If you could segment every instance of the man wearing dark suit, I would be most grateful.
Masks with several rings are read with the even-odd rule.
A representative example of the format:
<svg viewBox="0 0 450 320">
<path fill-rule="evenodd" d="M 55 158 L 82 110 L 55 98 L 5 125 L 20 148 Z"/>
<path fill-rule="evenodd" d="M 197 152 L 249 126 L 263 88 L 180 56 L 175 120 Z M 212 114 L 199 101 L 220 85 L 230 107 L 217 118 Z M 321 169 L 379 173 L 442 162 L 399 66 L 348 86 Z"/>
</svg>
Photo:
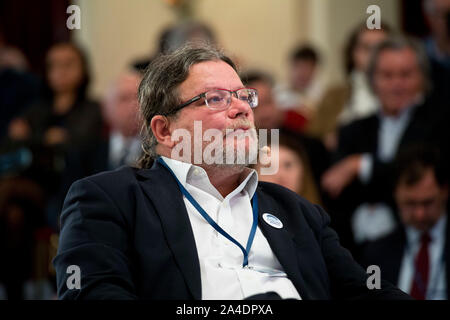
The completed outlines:
<svg viewBox="0 0 450 320">
<path fill-rule="evenodd" d="M 447 299 L 449 295 L 450 279 L 445 275 L 450 275 L 450 233 L 446 210 L 446 206 L 448 198 L 448 183 L 440 165 L 436 153 L 432 150 L 420 146 L 407 150 L 401 154 L 398 161 L 395 194 L 396 201 L 402 223 L 397 229 L 388 235 L 376 241 L 367 244 L 363 252 L 362 263 L 366 265 L 379 265 L 383 277 L 398 286 L 418 299 Z"/>
<path fill-rule="evenodd" d="M 137 162 L 142 152 L 139 135 L 140 125 L 138 114 L 139 107 L 137 97 L 138 88 L 142 77 L 137 71 L 127 71 L 120 75 L 111 85 L 107 92 L 102 104 L 102 110 L 106 125 L 105 136 L 99 145 L 93 151 L 95 155 L 97 172 L 115 169 L 123 165 L 135 165 Z"/>
<path fill-rule="evenodd" d="M 381 289 L 370 290 L 366 284 L 368 275 L 352 258 L 349 252 L 340 246 L 336 233 L 328 227 L 329 217 L 323 210 L 280 186 L 268 183 L 259 183 L 256 172 L 246 166 L 251 160 L 251 148 L 258 144 L 254 128 L 252 108 L 257 107 L 257 91 L 243 87 L 233 62 L 217 50 L 209 47 L 186 46 L 176 51 L 155 59 L 147 70 L 139 90 L 139 99 L 147 136 L 144 141 L 145 155 L 140 163 L 141 169 L 126 167 L 80 180 L 73 185 L 67 196 L 61 218 L 61 232 L 58 253 L 54 261 L 57 274 L 58 296 L 63 299 L 236 299 L 274 297 L 301 299 L 361 298 L 408 299 L 407 295 L 386 282 L 381 281 Z M 215 142 L 223 142 L 227 150 L 216 149 L 214 163 L 205 152 L 210 144 L 195 139 L 199 123 L 193 121 L 201 121 L 201 135 L 215 131 Z M 79 288 L 72 283 L 71 271 L 76 265 L 81 273 Z M 190 151 L 198 142 L 202 152 L 200 162 Z M 239 150 L 246 152 L 245 164 L 236 160 Z"/>
<path fill-rule="evenodd" d="M 392 186 L 392 162 L 396 154 L 409 145 L 421 142 L 433 143 L 438 140 L 434 125 L 435 119 L 432 115 L 434 106 L 427 96 L 430 85 L 428 77 L 429 66 L 425 52 L 418 43 L 410 39 L 400 38 L 390 38 L 381 43 L 373 53 L 368 72 L 369 81 L 380 103 L 380 109 L 377 114 L 351 123 L 340 129 L 336 163 L 322 177 L 322 187 L 334 198 L 329 209 L 336 215 L 337 229 L 345 234 L 353 234 L 356 242 L 360 243 L 388 233 L 396 226 L 397 217 L 392 213 L 393 201 L 391 196 Z M 344 244 L 351 246 L 354 239 L 345 239 Z"/>
</svg>

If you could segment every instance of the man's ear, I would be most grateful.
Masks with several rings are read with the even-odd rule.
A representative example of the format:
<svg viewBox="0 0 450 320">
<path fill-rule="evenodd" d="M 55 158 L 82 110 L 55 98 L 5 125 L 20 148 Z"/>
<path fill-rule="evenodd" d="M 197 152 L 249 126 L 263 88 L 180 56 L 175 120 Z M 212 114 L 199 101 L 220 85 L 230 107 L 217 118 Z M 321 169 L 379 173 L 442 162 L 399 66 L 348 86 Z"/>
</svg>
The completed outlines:
<svg viewBox="0 0 450 320">
<path fill-rule="evenodd" d="M 172 148 L 174 147 L 175 143 L 176 142 L 172 141 L 171 134 L 169 126 L 169 120 L 164 116 L 160 115 L 156 115 L 151 119 L 150 126 L 150 127 L 158 143 L 167 147 Z"/>
</svg>

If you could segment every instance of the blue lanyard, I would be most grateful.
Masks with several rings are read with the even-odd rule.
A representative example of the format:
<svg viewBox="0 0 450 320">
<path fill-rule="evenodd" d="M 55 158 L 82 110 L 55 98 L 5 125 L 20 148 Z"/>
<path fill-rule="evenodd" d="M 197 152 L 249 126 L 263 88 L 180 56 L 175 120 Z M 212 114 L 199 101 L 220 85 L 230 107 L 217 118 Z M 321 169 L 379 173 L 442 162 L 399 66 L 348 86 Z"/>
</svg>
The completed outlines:
<svg viewBox="0 0 450 320">
<path fill-rule="evenodd" d="M 159 156 L 158 161 L 166 168 L 167 168 L 176 180 L 183 194 L 203 217 L 216 231 L 239 247 L 243 253 L 244 258 L 243 261 L 243 267 L 248 266 L 248 255 L 250 251 L 256 231 L 257 226 L 258 214 L 258 208 L 257 193 L 255 192 L 252 199 L 253 215 L 253 222 L 251 230 L 248 239 L 247 244 L 245 248 L 236 240 L 218 225 L 206 212 L 192 196 L 181 183 L 173 172 L 163 159 Z"/>
</svg>

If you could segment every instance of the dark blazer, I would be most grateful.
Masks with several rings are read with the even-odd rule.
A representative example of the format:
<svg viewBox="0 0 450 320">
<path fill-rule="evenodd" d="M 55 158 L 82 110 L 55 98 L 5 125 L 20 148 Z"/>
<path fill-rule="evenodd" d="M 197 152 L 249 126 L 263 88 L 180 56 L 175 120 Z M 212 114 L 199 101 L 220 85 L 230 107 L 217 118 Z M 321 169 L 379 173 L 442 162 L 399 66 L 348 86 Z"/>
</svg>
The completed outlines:
<svg viewBox="0 0 450 320">
<path fill-rule="evenodd" d="M 193 233 L 182 195 L 173 176 L 163 166 L 156 162 L 151 169 L 138 169 L 124 167 L 112 172 L 103 173 L 80 180 L 73 184 L 66 198 L 61 218 L 61 232 L 58 253 L 54 260 L 57 276 L 58 296 L 63 299 L 202 299 L 199 259 Z M 330 217 L 319 207 L 311 204 L 294 193 L 278 185 L 260 182 L 258 186 L 259 221 L 258 225 L 287 274 L 303 299 L 355 299 L 359 298 L 408 299 L 408 296 L 383 280 L 381 290 L 368 290 L 366 284 L 367 274 L 353 259 L 348 251 L 340 246 L 336 233 L 328 227 Z M 69 265 L 78 265 L 81 271 L 81 289 L 67 289 L 66 282 L 70 274 L 66 273 Z M 274 213 L 283 223 L 283 229 L 276 229 L 265 223 L 261 217 L 264 212 Z"/>
<path fill-rule="evenodd" d="M 396 213 L 394 201 L 392 196 L 395 170 L 393 161 L 387 162 L 382 161 L 377 157 L 378 145 L 378 138 L 380 123 L 380 116 L 377 114 L 355 121 L 341 128 L 339 132 L 338 148 L 334 158 L 335 163 L 351 155 L 368 153 L 372 156 L 373 162 L 372 174 L 368 183 L 363 183 L 357 178 L 345 188 L 337 199 L 327 199 L 326 205 L 331 215 L 336 217 L 331 224 L 343 238 L 341 240 L 343 245 L 347 247 L 357 256 L 359 249 L 354 242 L 350 225 L 351 217 L 356 208 L 363 203 L 387 203 Z M 429 104 L 430 100 L 423 104 L 418 106 L 412 111 L 411 117 L 402 135 L 397 149 L 397 153 L 411 145 L 421 143 L 433 144 L 437 140 L 433 130 L 435 119 L 432 115 L 432 108 Z M 392 218 L 398 220 L 397 215 Z"/>
<path fill-rule="evenodd" d="M 401 265 L 407 240 L 404 228 L 400 226 L 390 234 L 378 240 L 366 244 L 363 250 L 360 262 L 363 266 L 378 265 L 381 271 L 382 277 L 386 280 L 397 285 L 401 266 Z M 447 222 L 446 229 L 446 239 L 444 249 L 445 269 L 448 276 L 450 273 L 450 263 L 446 263 L 450 260 L 450 229 Z M 447 276 L 446 280 L 447 296 L 450 297 L 450 277 Z"/>
<path fill-rule="evenodd" d="M 371 202 L 388 201 L 391 194 L 390 186 L 392 185 L 393 170 L 392 166 L 392 162 L 384 162 L 379 159 L 377 155 L 378 147 L 378 138 L 380 122 L 380 116 L 376 114 L 354 122 L 346 126 L 342 127 L 339 133 L 339 140 L 336 160 L 340 160 L 352 154 L 357 154 L 368 153 L 372 155 L 373 161 L 373 170 L 368 184 L 363 184 L 356 182 L 357 186 L 351 189 L 352 198 L 358 198 L 360 202 L 358 204 L 365 202 Z M 413 144 L 424 143 L 432 143 L 435 139 L 432 131 L 434 119 L 431 115 L 431 106 L 424 104 L 416 107 L 412 112 L 411 118 L 402 135 L 397 150 L 397 154 L 402 150 Z M 356 197 L 354 192 L 358 190 L 359 197 Z"/>
</svg>

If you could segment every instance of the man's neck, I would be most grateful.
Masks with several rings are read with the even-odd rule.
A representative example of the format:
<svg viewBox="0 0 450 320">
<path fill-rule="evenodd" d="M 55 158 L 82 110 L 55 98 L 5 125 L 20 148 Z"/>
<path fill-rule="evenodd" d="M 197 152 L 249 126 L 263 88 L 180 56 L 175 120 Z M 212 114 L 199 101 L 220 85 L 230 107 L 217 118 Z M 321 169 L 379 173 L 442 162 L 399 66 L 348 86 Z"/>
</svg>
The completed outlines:
<svg viewBox="0 0 450 320">
<path fill-rule="evenodd" d="M 211 183 L 219 192 L 224 198 L 239 186 L 239 185 L 243 180 L 242 176 L 245 171 L 245 166 L 240 165 L 232 166 L 229 165 L 225 166 L 220 166 L 200 165 L 206 172 Z"/>
<path fill-rule="evenodd" d="M 245 179 L 246 167 L 243 165 L 214 165 L 200 164 L 199 166 L 203 168 L 207 174 L 209 179 L 211 183 L 219 192 L 224 198 L 230 193 L 238 187 L 241 182 Z M 157 148 L 157 153 L 162 156 L 176 160 L 181 161 L 181 159 L 172 158 L 170 152 L 167 150 L 162 150 Z"/>
</svg>

